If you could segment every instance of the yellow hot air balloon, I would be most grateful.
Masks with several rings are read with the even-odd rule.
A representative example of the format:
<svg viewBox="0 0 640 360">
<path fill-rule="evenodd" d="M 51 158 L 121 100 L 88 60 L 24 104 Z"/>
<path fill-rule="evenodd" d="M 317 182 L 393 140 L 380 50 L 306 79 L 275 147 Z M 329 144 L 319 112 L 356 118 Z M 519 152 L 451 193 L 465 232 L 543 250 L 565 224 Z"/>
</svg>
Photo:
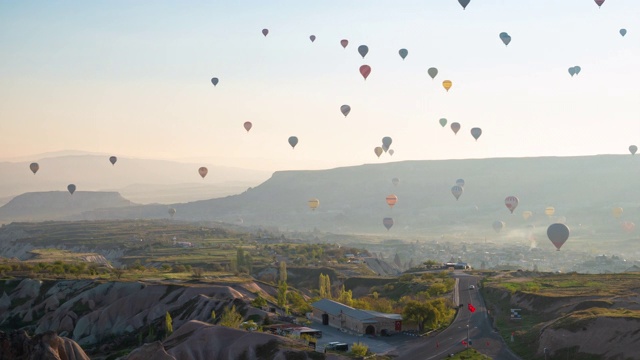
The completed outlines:
<svg viewBox="0 0 640 360">
<path fill-rule="evenodd" d="M 319 200 L 317 198 L 313 198 L 308 201 L 308 205 L 311 210 L 315 210 L 319 205 Z"/>
<path fill-rule="evenodd" d="M 523 211 L 522 214 L 524 220 L 528 220 L 533 214 L 532 211 Z"/>
<path fill-rule="evenodd" d="M 452 86 L 452 82 L 449 80 L 444 80 L 442 84 L 446 91 L 448 92 L 449 90 Z"/>
<path fill-rule="evenodd" d="M 623 211 L 623 208 L 621 207 L 616 207 L 612 209 L 612 214 L 613 212 L 614 217 L 618 218 L 622 215 Z"/>
<path fill-rule="evenodd" d="M 553 207 L 547 207 L 545 210 L 545 214 L 550 217 L 554 215 L 555 211 L 555 208 Z"/>
</svg>

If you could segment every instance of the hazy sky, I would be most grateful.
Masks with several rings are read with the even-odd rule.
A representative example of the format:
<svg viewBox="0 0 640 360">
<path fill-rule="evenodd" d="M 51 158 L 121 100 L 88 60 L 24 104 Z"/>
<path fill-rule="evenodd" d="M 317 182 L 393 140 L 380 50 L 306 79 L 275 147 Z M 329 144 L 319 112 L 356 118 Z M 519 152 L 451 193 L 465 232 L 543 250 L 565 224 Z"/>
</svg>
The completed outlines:
<svg viewBox="0 0 640 360">
<path fill-rule="evenodd" d="M 134 157 L 168 159 L 194 159 L 222 165 L 268 169 L 309 169 L 403 160 L 627 153 L 630 144 L 640 145 L 640 0 L 607 0 L 600 10 L 593 0 L 473 0 L 464 12 L 456 0 L 351 1 L 343 0 L 303 1 L 47 1 L 3 0 L 0 4 L 0 152 L 4 158 L 71 149 Z M 385 135 L 393 138 L 394 154 L 376 158 L 373 150 Z M 463 126 L 457 135 L 437 123 L 442 116 Z M 373 68 L 365 82 L 357 70 L 364 63 Z M 472 127 L 481 127 L 484 132 L 476 143 L 469 132 Z M 498 37 L 503 30 L 513 38 L 507 48 Z M 364 61 L 356 50 L 361 43 L 370 46 Z M 581 65 L 582 73 L 571 78 L 568 67 Z M 338 109 L 346 103 L 353 109 L 346 119 Z M 294 134 L 300 142 L 293 151 L 286 140 Z M 448 94 L 441 85 L 445 78 L 454 81 Z M 440 70 L 434 81 L 427 74 L 429 66 Z M 409 50 L 404 62 L 397 53 L 401 47 Z M 254 123 L 249 134 L 242 128 L 245 120 Z M 347 49 L 340 47 L 340 39 L 350 40 Z M 211 85 L 212 76 L 221 79 L 217 87 Z M 621 27 L 629 31 L 624 38 L 619 33 Z M 269 36 L 262 36 L 262 28 L 269 28 Z"/>
</svg>

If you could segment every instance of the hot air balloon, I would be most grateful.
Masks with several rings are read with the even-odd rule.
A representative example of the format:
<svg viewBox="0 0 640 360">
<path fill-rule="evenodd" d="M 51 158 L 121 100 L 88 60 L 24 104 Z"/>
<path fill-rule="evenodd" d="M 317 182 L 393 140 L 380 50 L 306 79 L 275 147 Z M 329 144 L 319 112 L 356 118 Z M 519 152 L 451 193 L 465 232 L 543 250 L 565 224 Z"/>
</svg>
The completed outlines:
<svg viewBox="0 0 640 360">
<path fill-rule="evenodd" d="M 74 191 L 75 193 L 76 188 L 77 187 L 73 184 L 69 184 L 67 187 L 68 192 L 73 195 Z"/>
<path fill-rule="evenodd" d="M 341 46 L 344 48 L 346 48 L 348 44 L 349 43 L 347 39 L 342 39 L 340 42 Z"/>
<path fill-rule="evenodd" d="M 546 213 L 544 214 L 550 217 L 553 216 L 555 212 L 555 208 L 553 207 L 546 207 L 544 212 Z"/>
<path fill-rule="evenodd" d="M 619 30 L 619 33 L 622 34 L 620 35 L 624 37 L 626 35 L 627 31 L 627 30 L 623 28 Z"/>
<path fill-rule="evenodd" d="M 262 30 L 262 34 L 266 37 L 268 35 L 269 31 L 269 30 L 265 28 L 265 29 Z"/>
<path fill-rule="evenodd" d="M 498 220 L 494 222 L 492 226 L 494 230 L 498 233 L 504 228 L 505 224 L 504 222 Z"/>
<path fill-rule="evenodd" d="M 457 179 L 456 181 L 456 185 L 463 187 L 464 187 L 465 184 L 465 180 L 460 178 L 461 179 Z"/>
<path fill-rule="evenodd" d="M 463 10 L 467 8 L 466 7 L 470 2 L 470 0 L 458 0 L 458 1 L 463 8 Z"/>
<path fill-rule="evenodd" d="M 345 117 L 350 113 L 351 109 L 349 105 L 342 105 L 340 108 L 340 110 Z"/>
<path fill-rule="evenodd" d="M 581 67 L 579 66 L 574 66 L 574 70 L 576 75 L 579 75 L 580 71 L 581 71 Z"/>
<path fill-rule="evenodd" d="M 570 233 L 569 228 L 564 224 L 558 223 L 554 223 L 548 227 L 547 231 L 547 235 L 550 240 L 557 249 L 558 252 L 568 238 Z"/>
<path fill-rule="evenodd" d="M 511 39 L 511 37 L 505 32 L 501 32 L 499 35 L 500 38 L 505 45 L 506 46 L 510 43 Z"/>
<path fill-rule="evenodd" d="M 308 201 L 308 205 L 311 210 L 314 211 L 319 205 L 319 200 L 317 198 L 313 198 Z"/>
<path fill-rule="evenodd" d="M 358 52 L 362 57 L 364 59 L 368 52 L 369 51 L 368 46 L 364 45 L 360 45 L 357 50 Z"/>
<path fill-rule="evenodd" d="M 204 179 L 208 172 L 208 169 L 205 167 L 200 167 L 198 170 L 198 172 L 203 179 Z"/>
<path fill-rule="evenodd" d="M 368 65 L 362 65 L 359 70 L 364 79 L 366 80 L 369 75 L 370 75 L 371 71 L 371 67 Z"/>
<path fill-rule="evenodd" d="M 117 161 L 117 157 L 115 156 L 111 156 L 109 159 L 109 160 L 112 165 L 116 165 L 115 164 Z"/>
<path fill-rule="evenodd" d="M 481 136 L 482 132 L 483 131 L 479 128 L 475 127 L 470 130 L 471 134 L 477 142 L 477 139 Z"/>
<path fill-rule="evenodd" d="M 403 48 L 399 50 L 399 54 L 403 60 L 407 57 L 408 53 L 408 50 Z"/>
<path fill-rule="evenodd" d="M 217 77 L 213 77 L 211 80 L 211 82 L 215 87 L 218 84 L 219 80 Z"/>
<path fill-rule="evenodd" d="M 462 194 L 463 192 L 464 191 L 462 186 L 456 185 L 451 188 L 451 191 L 457 201 Z"/>
<path fill-rule="evenodd" d="M 524 220 L 528 220 L 533 214 L 532 211 L 523 211 L 522 214 Z"/>
<path fill-rule="evenodd" d="M 631 145 L 630 147 L 629 145 L 629 150 L 632 155 L 635 155 L 636 151 L 637 153 L 638 147 L 635 145 Z"/>
<path fill-rule="evenodd" d="M 383 152 L 383 151 L 382 147 L 375 147 L 374 150 L 374 152 L 377 156 L 379 158 Z"/>
<path fill-rule="evenodd" d="M 382 140 L 383 150 L 384 150 L 386 146 L 386 149 L 390 149 L 389 148 L 392 142 L 392 138 L 387 136 L 388 137 L 383 137 Z"/>
<path fill-rule="evenodd" d="M 395 186 L 397 186 L 399 183 L 399 179 L 397 178 L 393 178 L 392 180 L 392 184 Z"/>
<path fill-rule="evenodd" d="M 288 138 L 288 142 L 293 149 L 294 149 L 298 142 L 298 138 L 296 136 L 292 136 Z"/>
<path fill-rule="evenodd" d="M 314 42 L 316 38 L 316 36 L 314 35 L 310 35 L 309 37 L 312 43 L 313 42 Z"/>
<path fill-rule="evenodd" d="M 635 225 L 633 222 L 629 221 L 625 221 L 621 223 L 622 228 L 627 232 L 629 233 L 633 231 L 635 229 Z"/>
<path fill-rule="evenodd" d="M 595 2 L 600 8 L 601 6 L 604 2 L 606 0 L 595 0 Z"/>
<path fill-rule="evenodd" d="M 449 80 L 444 80 L 442 84 L 446 91 L 448 92 L 452 85 L 452 82 Z"/>
<path fill-rule="evenodd" d="M 390 155 L 391 156 L 393 156 L 394 152 L 394 149 L 389 149 L 388 152 Z"/>
<path fill-rule="evenodd" d="M 33 163 L 31 163 L 29 167 L 30 169 L 33 172 L 34 176 L 39 169 L 39 164 L 35 162 Z"/>
<path fill-rule="evenodd" d="M 384 152 L 387 152 L 389 150 L 389 146 L 383 144 L 382 146 L 381 146 Z"/>
<path fill-rule="evenodd" d="M 622 214 L 623 212 L 623 208 L 621 207 L 616 207 L 612 209 L 612 213 L 615 218 L 619 218 Z"/>
<path fill-rule="evenodd" d="M 456 133 L 460 130 L 460 126 L 461 127 L 459 123 L 455 122 L 450 125 L 450 126 L 452 130 L 455 133 L 453 134 L 458 134 Z"/>
<path fill-rule="evenodd" d="M 169 208 L 168 210 L 168 214 L 169 214 L 172 219 L 176 213 L 176 209 L 174 208 Z"/>
<path fill-rule="evenodd" d="M 569 74 L 573 77 L 575 74 L 575 69 L 574 67 L 570 67 L 568 70 Z"/>
<path fill-rule="evenodd" d="M 432 67 L 428 69 L 428 75 L 433 79 L 437 76 L 438 72 L 438 69 L 434 67 Z"/>
<path fill-rule="evenodd" d="M 391 194 L 386 197 L 386 201 L 390 208 L 394 208 L 393 207 L 396 203 L 398 199 L 396 195 Z"/>
<path fill-rule="evenodd" d="M 447 119 L 445 118 L 441 118 L 439 121 L 440 125 L 443 127 L 445 127 L 447 123 Z"/>
<path fill-rule="evenodd" d="M 252 127 L 252 123 L 250 121 L 246 121 L 243 125 L 244 129 L 248 132 L 250 131 Z"/>
<path fill-rule="evenodd" d="M 519 200 L 517 197 L 513 196 L 509 196 L 505 198 L 505 206 L 510 210 L 511 214 L 516 208 L 518 206 Z"/>
<path fill-rule="evenodd" d="M 388 231 L 394 224 L 394 222 L 392 218 L 384 218 L 383 220 L 383 224 Z"/>
</svg>

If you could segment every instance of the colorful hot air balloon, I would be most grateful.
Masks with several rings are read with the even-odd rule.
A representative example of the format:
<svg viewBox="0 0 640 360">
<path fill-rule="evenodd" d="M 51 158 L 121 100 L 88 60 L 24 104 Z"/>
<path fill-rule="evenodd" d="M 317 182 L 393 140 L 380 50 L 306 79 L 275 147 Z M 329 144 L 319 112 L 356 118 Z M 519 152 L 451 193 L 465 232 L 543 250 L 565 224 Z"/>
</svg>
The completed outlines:
<svg viewBox="0 0 640 360">
<path fill-rule="evenodd" d="M 627 31 L 627 30 L 623 28 L 619 30 L 619 32 L 623 38 L 626 35 Z"/>
<path fill-rule="evenodd" d="M 360 72 L 364 79 L 366 80 L 369 75 L 370 75 L 371 71 L 371 67 L 368 65 L 362 65 L 359 69 Z"/>
<path fill-rule="evenodd" d="M 462 186 L 456 185 L 451 188 L 451 192 L 458 201 L 459 198 L 462 194 L 464 190 Z"/>
<path fill-rule="evenodd" d="M 393 207 L 396 203 L 398 199 L 396 195 L 391 194 L 386 197 L 386 201 L 390 208 L 394 208 Z"/>
<path fill-rule="evenodd" d="M 268 35 L 269 31 L 269 30 L 265 28 L 265 29 L 262 30 L 262 34 L 266 37 Z"/>
<path fill-rule="evenodd" d="M 393 178 L 392 180 L 392 184 L 395 186 L 397 186 L 399 183 L 399 179 L 397 178 Z"/>
<path fill-rule="evenodd" d="M 636 151 L 637 153 L 638 147 L 635 145 L 631 145 L 630 147 L 629 145 L 629 150 L 632 155 L 635 155 Z"/>
<path fill-rule="evenodd" d="M 385 137 L 383 137 L 382 140 L 383 150 L 384 150 L 386 146 L 386 149 L 390 149 L 389 148 L 392 143 L 392 138 L 387 136 Z"/>
<path fill-rule="evenodd" d="M 505 227 L 505 223 L 497 220 L 492 225 L 493 229 L 498 233 Z"/>
<path fill-rule="evenodd" d="M 456 181 L 456 185 L 463 187 L 464 187 L 465 184 L 465 180 L 460 178 L 461 179 L 457 179 Z"/>
<path fill-rule="evenodd" d="M 635 225 L 633 222 L 629 221 L 625 221 L 621 223 L 622 228 L 627 232 L 629 233 L 633 231 L 635 229 Z"/>
<path fill-rule="evenodd" d="M 243 125 L 244 129 L 248 132 L 250 131 L 252 127 L 252 123 L 249 121 L 245 121 Z"/>
<path fill-rule="evenodd" d="M 341 113 L 346 117 L 350 113 L 351 109 L 352 108 L 348 105 L 342 105 L 340 108 Z"/>
<path fill-rule="evenodd" d="M 622 214 L 623 212 L 623 208 L 621 207 L 616 207 L 612 209 L 612 213 L 615 218 L 619 218 Z"/>
<path fill-rule="evenodd" d="M 403 48 L 399 50 L 399 54 L 403 60 L 407 57 L 408 53 L 408 50 Z"/>
<path fill-rule="evenodd" d="M 39 164 L 35 162 L 31 163 L 29 167 L 30 169 L 33 172 L 34 176 L 39 169 Z"/>
<path fill-rule="evenodd" d="M 471 134 L 477 142 L 477 139 L 481 136 L 482 132 L 483 131 L 479 128 L 475 127 L 470 130 Z"/>
<path fill-rule="evenodd" d="M 601 7 L 605 0 L 595 0 L 595 3 L 600 7 Z"/>
<path fill-rule="evenodd" d="M 442 84 L 446 91 L 448 92 L 452 85 L 452 82 L 449 80 L 444 80 Z"/>
<path fill-rule="evenodd" d="M 547 231 L 547 235 L 549 239 L 557 249 L 558 252 L 568 238 L 570 233 L 569 228 L 564 224 L 558 223 L 554 223 L 548 227 Z"/>
<path fill-rule="evenodd" d="M 358 53 L 362 56 L 363 60 L 368 53 L 368 50 L 369 52 L 368 46 L 364 45 L 360 45 L 357 50 L 358 52 Z"/>
<path fill-rule="evenodd" d="M 458 0 L 458 1 L 463 8 L 463 10 L 467 8 L 466 7 L 470 2 L 470 0 Z"/>
<path fill-rule="evenodd" d="M 524 220 L 528 220 L 533 214 L 532 211 L 523 211 L 522 214 Z"/>
<path fill-rule="evenodd" d="M 341 46 L 344 48 L 346 48 L 349 42 L 347 39 L 342 39 L 340 42 Z"/>
<path fill-rule="evenodd" d="M 555 208 L 550 206 L 551 207 L 546 207 L 544 212 L 546 213 L 544 214 L 550 217 L 554 215 L 555 213 Z"/>
<path fill-rule="evenodd" d="M 393 156 L 394 152 L 394 149 L 389 149 L 388 152 L 390 156 Z"/>
<path fill-rule="evenodd" d="M 204 179 L 208 172 L 208 169 L 205 167 L 200 167 L 198 170 L 198 172 L 203 179 Z"/>
<path fill-rule="evenodd" d="M 455 122 L 450 125 L 450 126 L 452 130 L 456 135 L 458 131 L 459 131 L 461 127 L 459 123 Z"/>
<path fill-rule="evenodd" d="M 69 184 L 67 187 L 68 192 L 72 195 L 73 195 L 76 190 L 76 186 L 73 184 Z"/>
<path fill-rule="evenodd" d="M 168 210 L 168 214 L 169 214 L 172 219 L 176 213 L 176 209 L 174 208 L 169 208 Z"/>
<path fill-rule="evenodd" d="M 439 121 L 440 125 L 443 127 L 445 127 L 447 123 L 447 119 L 445 118 L 441 118 Z"/>
<path fill-rule="evenodd" d="M 215 87 L 218 84 L 219 80 L 217 77 L 213 77 L 211 80 L 211 82 Z"/>
<path fill-rule="evenodd" d="M 309 37 L 312 43 L 313 42 L 314 42 L 316 38 L 316 36 L 314 35 L 310 35 Z"/>
<path fill-rule="evenodd" d="M 308 201 L 308 206 L 313 212 L 319 205 L 319 200 L 317 198 L 313 198 Z"/>
<path fill-rule="evenodd" d="M 109 160 L 112 165 L 116 165 L 115 164 L 117 161 L 117 157 L 115 156 L 111 156 L 109 159 Z"/>
<path fill-rule="evenodd" d="M 437 76 L 438 72 L 438 69 L 434 67 L 432 67 L 428 69 L 428 75 L 433 79 Z"/>
<path fill-rule="evenodd" d="M 519 200 L 516 196 L 509 196 L 505 198 L 505 206 L 510 210 L 511 214 L 516 208 L 518 206 Z"/>
<path fill-rule="evenodd" d="M 293 149 L 294 149 L 298 142 L 298 138 L 296 136 L 292 136 L 288 138 L 288 142 Z"/>
<path fill-rule="evenodd" d="M 501 32 L 499 35 L 500 38 L 505 45 L 506 47 L 511 41 L 511 37 L 505 32 Z"/>
<path fill-rule="evenodd" d="M 391 230 L 390 229 L 394 224 L 394 220 L 391 218 L 388 217 L 383 219 L 383 224 L 387 230 Z"/>
<path fill-rule="evenodd" d="M 383 148 L 381 147 L 375 147 L 374 150 L 374 152 L 377 156 L 379 158 L 383 152 Z"/>
</svg>

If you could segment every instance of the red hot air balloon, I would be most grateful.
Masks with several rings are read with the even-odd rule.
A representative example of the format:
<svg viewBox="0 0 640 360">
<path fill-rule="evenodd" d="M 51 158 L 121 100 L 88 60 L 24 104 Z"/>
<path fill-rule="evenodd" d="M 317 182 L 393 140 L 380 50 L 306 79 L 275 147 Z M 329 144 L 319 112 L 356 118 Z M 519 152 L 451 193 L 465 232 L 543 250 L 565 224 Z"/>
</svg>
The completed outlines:
<svg viewBox="0 0 640 360">
<path fill-rule="evenodd" d="M 388 231 L 394 224 L 394 220 L 391 218 L 384 218 L 383 220 L 383 224 Z"/>
<path fill-rule="evenodd" d="M 248 133 L 252 127 L 252 123 L 248 121 L 243 124 L 244 128 Z"/>
<path fill-rule="evenodd" d="M 595 3 L 600 7 L 601 7 L 605 0 L 595 0 Z"/>
<path fill-rule="evenodd" d="M 393 194 L 386 196 L 386 201 L 390 208 L 394 208 L 393 207 L 396 203 L 398 199 L 399 198 L 395 195 Z"/>
<path fill-rule="evenodd" d="M 341 46 L 344 48 L 346 48 L 348 45 L 349 41 L 346 39 L 342 39 L 340 42 Z"/>
<path fill-rule="evenodd" d="M 505 198 L 505 206 L 510 210 L 511 214 L 516 208 L 518 206 L 519 200 L 517 197 L 513 196 L 509 196 Z"/>
<path fill-rule="evenodd" d="M 629 221 L 623 221 L 621 225 L 624 230 L 629 233 L 633 231 L 635 229 L 635 225 L 633 222 Z"/>
<path fill-rule="evenodd" d="M 265 28 L 265 29 L 262 30 L 262 34 L 266 37 L 268 35 L 269 31 L 269 30 Z"/>
<path fill-rule="evenodd" d="M 198 170 L 199 173 L 202 178 L 204 179 L 208 172 L 208 169 L 205 167 L 200 167 Z"/>
<path fill-rule="evenodd" d="M 369 75 L 370 75 L 371 71 L 371 67 L 368 65 L 362 65 L 359 70 L 364 79 L 366 80 Z"/>
</svg>

